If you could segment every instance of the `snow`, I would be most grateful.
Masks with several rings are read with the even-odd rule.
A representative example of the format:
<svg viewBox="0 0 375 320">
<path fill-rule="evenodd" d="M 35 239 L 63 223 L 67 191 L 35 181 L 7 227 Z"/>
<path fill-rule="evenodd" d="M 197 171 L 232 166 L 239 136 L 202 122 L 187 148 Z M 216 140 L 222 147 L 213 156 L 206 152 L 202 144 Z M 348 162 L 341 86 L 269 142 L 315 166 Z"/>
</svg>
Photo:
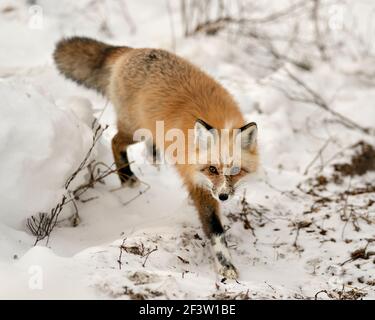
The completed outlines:
<svg viewBox="0 0 375 320">
<path fill-rule="evenodd" d="M 40 93 L 31 85 L 3 79 L 0 83 L 0 93 L 3 97 L 2 101 L 1 116 L 3 124 L 1 138 L 1 167 L 0 172 L 1 182 L 0 186 L 2 211 L 0 220 L 9 225 L 19 228 L 23 219 L 36 212 L 45 211 L 52 207 L 61 196 L 62 192 L 62 186 L 67 177 L 78 164 L 79 159 L 85 156 L 84 150 L 88 148 L 90 141 L 91 129 L 77 118 L 72 112 L 60 110 L 54 103 Z"/>
<path fill-rule="evenodd" d="M 5 1 L 0 3 L 0 94 L 1 98 L 0 121 L 0 298 L 43 299 L 130 299 L 144 297 L 150 299 L 246 299 L 294 299 L 313 298 L 318 291 L 325 290 L 332 296 L 341 290 L 364 293 L 364 299 L 375 299 L 374 285 L 368 284 L 375 280 L 374 256 L 347 262 L 355 250 L 366 247 L 368 252 L 375 251 L 374 233 L 375 213 L 373 204 L 364 206 L 374 200 L 374 192 L 347 196 L 349 222 L 343 220 L 345 199 L 337 199 L 340 193 L 374 183 L 374 171 L 361 176 L 343 177 L 342 184 L 329 183 L 320 193 L 335 200 L 320 206 L 314 197 L 297 189 L 308 190 L 320 174 L 330 178 L 334 172 L 332 163 L 348 162 L 353 151 L 349 146 L 361 140 L 374 144 L 374 137 L 342 126 L 316 105 L 292 100 L 274 86 L 293 87 L 283 69 L 267 70 L 259 65 L 269 60 L 257 60 L 260 53 L 255 48 L 251 57 L 241 42 L 235 44 L 225 36 L 207 36 L 202 34 L 188 38 L 183 38 L 177 2 L 170 1 L 172 16 L 168 15 L 167 1 L 58 1 L 37 0 L 43 13 L 41 26 L 29 21 L 36 18 L 27 0 Z M 159 47 L 173 51 L 197 64 L 225 85 L 235 97 L 248 120 L 257 122 L 262 166 L 259 173 L 251 178 L 246 188 L 246 199 L 252 208 L 247 217 L 253 230 L 244 228 L 241 200 L 242 193 L 223 207 L 223 220 L 228 229 L 228 240 L 233 260 L 240 273 L 239 282 L 223 280 L 215 273 L 208 240 L 204 237 L 198 217 L 174 168 L 165 166 L 158 169 L 144 162 L 144 148 L 142 144 L 132 146 L 129 154 L 133 169 L 142 182 L 138 189 L 120 189 L 117 177 L 112 175 L 85 193 L 77 204 L 81 221 L 77 227 L 72 227 L 68 218 L 75 210 L 71 203 L 65 206 L 59 221 L 48 242 L 44 239 L 34 246 L 35 239 L 26 226 L 26 219 L 40 212 L 47 212 L 59 202 L 63 194 L 65 181 L 81 163 L 91 145 L 93 135 L 92 124 L 95 117 L 104 125 L 109 125 L 95 148 L 91 158 L 109 164 L 113 163 L 110 141 L 116 130 L 113 108 L 104 98 L 61 77 L 54 68 L 51 55 L 55 42 L 63 36 L 76 34 L 96 37 L 111 43 L 142 47 Z M 290 64 L 287 68 L 317 92 L 338 112 L 365 127 L 375 127 L 375 109 L 372 102 L 375 94 L 373 83 L 363 80 L 363 73 L 371 71 L 372 59 L 350 59 L 344 54 L 331 63 L 318 61 L 311 72 L 304 72 Z M 260 18 L 265 16 L 268 0 L 255 5 Z M 308 166 L 327 141 L 321 156 L 307 171 Z M 72 187 L 84 182 L 88 177 L 81 173 Z M 358 56 L 357 41 L 347 46 Z M 355 7 L 360 14 L 374 4 L 366 1 L 367 8 Z M 343 149 L 343 154 L 326 164 L 330 158 Z M 274 1 L 273 6 L 276 10 L 283 1 Z M 354 215 L 360 230 L 355 231 Z M 322 292 L 318 298 L 329 298 Z M 312 206 L 318 206 L 319 210 L 311 210 Z"/>
</svg>

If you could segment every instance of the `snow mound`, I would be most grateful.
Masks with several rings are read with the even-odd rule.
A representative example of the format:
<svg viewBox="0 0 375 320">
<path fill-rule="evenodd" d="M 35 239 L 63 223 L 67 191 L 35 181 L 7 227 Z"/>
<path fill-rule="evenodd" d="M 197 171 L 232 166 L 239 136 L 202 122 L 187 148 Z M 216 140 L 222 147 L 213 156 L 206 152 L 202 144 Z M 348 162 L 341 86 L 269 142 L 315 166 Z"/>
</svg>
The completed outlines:
<svg viewBox="0 0 375 320">
<path fill-rule="evenodd" d="M 0 219 L 3 223 L 19 228 L 27 217 L 41 211 L 48 211 L 60 198 L 64 191 L 63 186 L 66 179 L 82 160 L 90 145 L 92 138 L 92 130 L 71 111 L 67 109 L 63 110 L 59 108 L 50 100 L 36 90 L 32 85 L 18 82 L 2 80 L 0 84 L 0 94 L 2 98 L 2 105 L 0 109 L 1 128 L 0 141 Z"/>
</svg>

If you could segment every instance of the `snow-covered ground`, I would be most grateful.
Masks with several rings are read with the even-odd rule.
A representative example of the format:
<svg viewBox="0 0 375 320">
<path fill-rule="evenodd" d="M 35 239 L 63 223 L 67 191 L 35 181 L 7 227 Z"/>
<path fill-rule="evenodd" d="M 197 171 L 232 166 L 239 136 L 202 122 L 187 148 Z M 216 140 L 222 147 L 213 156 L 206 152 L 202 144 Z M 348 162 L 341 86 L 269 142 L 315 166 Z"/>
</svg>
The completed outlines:
<svg viewBox="0 0 375 320">
<path fill-rule="evenodd" d="M 374 152 L 369 145 L 375 146 L 374 136 L 344 126 L 333 116 L 315 104 L 299 102 L 291 98 L 293 85 L 283 67 L 264 71 L 257 49 L 229 36 L 198 34 L 188 38 L 183 37 L 178 2 L 157 0 L 99 1 L 1 0 L 0 8 L 0 298 L 98 299 L 294 299 L 317 298 L 375 298 L 375 191 Z M 81 219 L 77 227 L 72 227 L 69 218 L 76 210 L 71 201 L 64 208 L 48 242 L 44 239 L 34 246 L 35 237 L 26 226 L 26 219 L 41 212 L 50 212 L 66 192 L 64 185 L 67 179 L 81 163 L 92 144 L 94 115 L 103 126 L 108 125 L 89 158 L 112 165 L 110 140 L 116 130 L 112 106 L 95 93 L 78 86 L 60 76 L 53 65 L 51 54 L 57 40 L 68 35 L 92 36 L 111 43 L 142 47 L 158 47 L 172 50 L 194 62 L 224 84 L 238 101 L 247 119 L 258 122 L 262 168 L 246 188 L 246 202 L 241 194 L 222 209 L 232 255 L 240 274 L 238 281 L 223 280 L 216 275 L 207 240 L 204 236 L 198 218 L 174 169 L 169 167 L 156 168 L 143 162 L 143 145 L 132 146 L 130 156 L 134 170 L 143 183 L 138 189 L 121 189 L 114 173 L 85 192 L 75 203 Z M 369 53 L 366 60 L 358 52 L 361 41 L 352 39 L 343 32 L 337 41 L 352 41 L 332 59 L 333 48 L 326 49 L 332 58 L 326 62 L 311 59 L 314 68 L 306 72 L 291 64 L 286 69 L 305 83 L 329 103 L 329 107 L 364 127 L 375 127 L 375 99 L 374 60 Z M 362 7 L 332 7 L 337 11 L 327 10 L 339 20 L 342 8 L 351 13 L 374 12 L 375 6 L 369 1 L 361 1 Z M 258 1 L 258 9 L 276 7 L 289 1 Z M 77 187 L 88 178 L 82 171 L 68 188 Z M 363 175 L 354 164 L 363 161 L 367 172 Z M 363 154 L 356 160 L 351 158 L 358 153 Z M 334 164 L 348 163 L 347 167 Z"/>
</svg>

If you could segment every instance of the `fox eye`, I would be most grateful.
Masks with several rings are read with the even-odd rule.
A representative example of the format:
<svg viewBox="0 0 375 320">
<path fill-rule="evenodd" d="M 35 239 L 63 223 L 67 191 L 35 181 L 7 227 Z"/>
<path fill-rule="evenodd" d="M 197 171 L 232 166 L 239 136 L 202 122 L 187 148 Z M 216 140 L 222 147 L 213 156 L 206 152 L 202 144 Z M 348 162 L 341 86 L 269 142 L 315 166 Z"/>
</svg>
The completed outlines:
<svg viewBox="0 0 375 320">
<path fill-rule="evenodd" d="M 230 175 L 236 175 L 240 173 L 241 169 L 239 167 L 235 166 L 231 168 L 230 171 Z"/>
<path fill-rule="evenodd" d="M 209 171 L 213 174 L 218 174 L 218 172 L 217 168 L 213 166 L 209 166 Z"/>
</svg>

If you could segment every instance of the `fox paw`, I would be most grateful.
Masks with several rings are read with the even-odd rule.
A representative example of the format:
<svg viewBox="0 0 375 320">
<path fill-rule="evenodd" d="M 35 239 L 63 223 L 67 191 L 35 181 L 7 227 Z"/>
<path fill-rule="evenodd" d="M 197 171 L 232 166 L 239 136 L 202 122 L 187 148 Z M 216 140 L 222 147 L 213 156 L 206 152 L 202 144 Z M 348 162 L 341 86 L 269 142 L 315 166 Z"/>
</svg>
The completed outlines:
<svg viewBox="0 0 375 320">
<path fill-rule="evenodd" d="M 152 162 L 151 165 L 155 168 L 156 168 L 159 173 L 161 169 L 161 164 L 154 162 Z"/>
<path fill-rule="evenodd" d="M 229 265 L 221 266 L 220 266 L 218 270 L 219 274 L 225 278 L 230 279 L 237 279 L 238 277 L 238 273 L 236 269 L 232 264 L 227 264 Z"/>
<path fill-rule="evenodd" d="M 140 186 L 140 180 L 134 175 L 121 182 L 122 187 L 126 187 L 135 188 L 139 186 Z"/>
</svg>

